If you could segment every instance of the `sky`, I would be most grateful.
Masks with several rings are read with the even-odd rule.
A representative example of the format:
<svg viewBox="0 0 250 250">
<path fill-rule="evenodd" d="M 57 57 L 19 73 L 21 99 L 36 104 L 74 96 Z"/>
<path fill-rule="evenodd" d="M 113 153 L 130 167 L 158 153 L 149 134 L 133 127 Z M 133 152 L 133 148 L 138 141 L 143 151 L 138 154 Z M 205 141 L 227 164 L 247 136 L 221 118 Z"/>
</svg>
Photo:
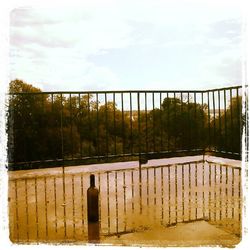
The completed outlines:
<svg viewBox="0 0 250 250">
<path fill-rule="evenodd" d="M 83 5 L 76 7 L 22 7 L 13 9 L 10 14 L 10 49 L 9 54 L 10 68 L 9 75 L 11 80 L 18 78 L 45 91 L 115 90 L 156 89 L 168 90 L 179 89 L 204 89 L 238 85 L 242 85 L 242 19 L 240 1 L 177 0 L 171 1 L 155 0 L 133 1 L 127 0 L 117 1 L 83 1 Z"/>
</svg>

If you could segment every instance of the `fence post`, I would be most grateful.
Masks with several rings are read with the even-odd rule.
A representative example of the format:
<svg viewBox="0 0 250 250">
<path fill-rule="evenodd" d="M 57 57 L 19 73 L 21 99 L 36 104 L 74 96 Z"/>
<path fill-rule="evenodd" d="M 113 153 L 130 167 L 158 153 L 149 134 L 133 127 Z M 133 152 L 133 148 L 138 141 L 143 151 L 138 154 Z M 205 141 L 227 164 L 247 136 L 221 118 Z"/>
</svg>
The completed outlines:
<svg viewBox="0 0 250 250">
<path fill-rule="evenodd" d="M 95 186 L 95 175 L 91 174 L 90 177 L 90 186 L 87 191 L 87 206 L 88 212 L 87 210 L 88 220 L 88 242 L 91 243 L 98 243 L 100 242 L 99 223 L 99 191 Z"/>
<path fill-rule="evenodd" d="M 142 214 L 142 178 L 141 171 L 142 173 L 141 166 L 142 164 L 146 164 L 148 162 L 147 155 L 146 156 L 142 156 L 140 152 L 139 154 L 139 191 L 140 205 L 139 203 L 140 207 L 140 214 Z"/>
</svg>

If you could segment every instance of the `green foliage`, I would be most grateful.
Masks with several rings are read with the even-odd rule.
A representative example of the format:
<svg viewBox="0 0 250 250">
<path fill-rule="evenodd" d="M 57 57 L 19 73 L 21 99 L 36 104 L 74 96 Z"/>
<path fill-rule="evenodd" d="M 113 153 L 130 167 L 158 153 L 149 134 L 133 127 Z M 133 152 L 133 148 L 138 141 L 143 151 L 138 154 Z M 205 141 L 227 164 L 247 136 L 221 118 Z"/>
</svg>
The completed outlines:
<svg viewBox="0 0 250 250">
<path fill-rule="evenodd" d="M 243 119 L 244 121 L 244 117 L 241 113 L 242 107 L 242 99 L 240 95 L 239 98 L 233 97 L 230 101 L 229 105 L 224 112 L 222 110 L 219 115 L 211 120 L 211 127 L 210 131 L 211 135 L 211 144 L 216 150 L 221 151 L 239 153 L 241 153 L 241 138 L 242 130 L 241 132 L 242 124 L 241 125 Z"/>
<path fill-rule="evenodd" d="M 236 152 L 240 152 L 240 121 L 241 99 L 232 98 L 230 104 L 225 113 L 220 113 L 220 118 L 208 119 L 208 108 L 206 104 L 202 105 L 186 98 L 165 98 L 160 107 L 146 112 L 145 110 L 135 111 L 119 110 L 116 104 L 109 101 L 105 104 L 96 101 L 93 95 L 55 94 L 43 94 L 41 90 L 20 80 L 15 80 L 10 83 L 9 115 L 8 122 L 8 146 L 10 162 L 19 162 L 64 159 L 73 159 L 86 157 L 116 155 L 155 152 L 159 152 L 183 150 L 204 149 L 210 147 L 220 150 Z"/>
</svg>

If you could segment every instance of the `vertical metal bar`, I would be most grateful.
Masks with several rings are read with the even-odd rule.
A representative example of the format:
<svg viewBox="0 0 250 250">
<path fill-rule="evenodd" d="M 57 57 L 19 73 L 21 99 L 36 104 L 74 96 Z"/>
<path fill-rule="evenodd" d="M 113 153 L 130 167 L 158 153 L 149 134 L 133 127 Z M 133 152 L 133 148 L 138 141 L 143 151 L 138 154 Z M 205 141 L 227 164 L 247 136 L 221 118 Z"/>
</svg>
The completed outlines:
<svg viewBox="0 0 250 250">
<path fill-rule="evenodd" d="M 116 233 L 118 233 L 118 200 L 117 185 L 117 172 L 115 172 L 115 199 L 116 203 L 115 201 L 116 205 L 115 203 L 116 209 Z"/>
<path fill-rule="evenodd" d="M 226 176 L 225 185 L 226 183 L 225 192 L 226 199 L 225 203 L 226 201 L 225 210 L 225 216 L 227 220 L 228 216 L 228 166 L 225 166 Z"/>
<path fill-rule="evenodd" d="M 163 167 L 161 167 L 161 223 L 163 223 L 164 213 L 164 187 L 163 172 Z"/>
<path fill-rule="evenodd" d="M 180 106 L 181 112 L 181 116 L 183 116 L 184 115 L 183 110 L 183 94 L 181 91 L 181 108 Z M 183 140 L 181 140 L 182 142 L 181 146 L 180 144 L 179 147 L 184 148 L 185 148 L 185 145 L 183 145 Z"/>
<path fill-rule="evenodd" d="M 108 219 L 108 232 L 110 235 L 110 201 L 109 197 L 110 199 L 109 185 L 110 181 L 109 183 L 109 172 L 107 172 L 107 202 L 108 216 L 107 215 Z"/>
<path fill-rule="evenodd" d="M 88 93 L 87 96 L 87 107 L 88 123 L 88 127 L 89 135 L 91 135 L 91 126 L 90 111 L 90 93 Z M 88 149 L 88 153 L 90 157 L 92 154 L 91 145 L 92 147 L 91 142 L 91 138 L 92 140 L 91 136 L 89 142 L 88 147 L 89 145 Z M 81 153 L 81 158 L 82 156 L 82 152 Z M 81 146 L 82 148 L 82 144 L 81 142 Z M 80 150 L 82 151 L 82 149 Z"/>
<path fill-rule="evenodd" d="M 139 197 L 140 201 L 139 199 L 140 210 L 140 214 L 142 214 L 142 184 L 141 167 L 141 160 L 140 162 L 141 158 L 141 123 L 140 119 L 141 121 L 140 112 L 140 92 L 138 92 L 137 100 L 138 102 L 138 132 L 139 138 L 138 136 L 139 152 Z"/>
<path fill-rule="evenodd" d="M 45 203 L 45 224 L 46 236 L 46 240 L 48 240 L 48 210 L 47 205 L 48 201 L 47 200 L 47 179 L 48 178 L 44 177 L 44 183 L 45 197 L 44 195 L 45 199 L 44 201 Z"/>
<path fill-rule="evenodd" d="M 60 116 L 60 125 L 61 141 L 61 159 L 64 160 L 64 144 L 63 129 L 63 101 L 62 94 L 60 94 L 60 105 L 61 109 Z"/>
<path fill-rule="evenodd" d="M 116 130 L 116 102 L 115 93 L 113 93 L 113 117 L 114 121 L 113 121 L 114 137 L 114 153 L 116 156 L 117 152 L 117 145 Z"/>
<path fill-rule="evenodd" d="M 15 178 L 15 208 L 16 212 L 15 210 L 16 214 L 16 229 L 17 241 L 19 241 L 19 217 L 18 206 L 18 202 L 17 187 L 17 181 Z"/>
<path fill-rule="evenodd" d="M 63 213 L 64 229 L 64 237 L 66 240 L 67 236 L 67 229 L 66 214 L 66 199 L 65 194 L 66 190 L 65 183 L 65 170 L 63 165 L 62 169 L 63 181 Z"/>
<path fill-rule="evenodd" d="M 75 235 L 76 230 L 75 226 L 76 228 L 75 221 L 75 186 L 74 188 L 75 180 L 74 175 L 72 175 L 72 181 L 71 179 L 72 189 L 72 208 L 73 212 L 72 210 L 73 214 L 73 236 L 74 240 L 76 238 Z"/>
<path fill-rule="evenodd" d="M 125 154 L 125 139 L 124 124 L 125 126 L 124 121 L 124 102 L 123 93 L 121 93 L 121 98 L 122 112 L 122 135 L 123 149 L 123 154 Z"/>
<path fill-rule="evenodd" d="M 174 123 L 175 125 L 177 121 L 176 108 L 176 100 L 177 102 L 176 98 L 176 94 L 174 91 Z M 177 139 L 176 141 L 177 138 L 175 137 L 177 137 L 176 126 L 174 126 L 174 151 L 178 150 L 177 149 L 176 144 Z"/>
<path fill-rule="evenodd" d="M 51 110 L 54 111 L 54 95 L 55 94 L 51 93 Z"/>
<path fill-rule="evenodd" d="M 191 136 L 191 128 L 190 124 L 191 126 L 190 117 L 190 94 L 188 91 L 187 95 L 188 93 L 188 101 L 187 99 L 188 107 L 188 149 L 190 149 L 190 142 L 192 137 Z"/>
<path fill-rule="evenodd" d="M 146 169 L 147 175 L 147 188 L 146 186 L 147 190 L 147 209 L 149 209 L 149 172 L 148 168 Z"/>
<path fill-rule="evenodd" d="M 216 221 L 217 217 L 216 219 L 217 211 L 217 166 L 218 165 L 214 164 L 215 171 L 214 172 L 214 180 L 215 178 L 214 185 L 214 210 L 215 208 L 214 217 L 214 221 Z"/>
<path fill-rule="evenodd" d="M 123 210 L 124 218 L 125 218 L 124 221 L 124 230 L 126 233 L 127 223 L 127 216 L 126 201 L 126 176 L 124 171 L 123 173 L 123 202 L 124 212 Z"/>
<path fill-rule="evenodd" d="M 232 169 L 232 217 L 234 220 L 235 214 L 234 208 L 235 206 L 235 171 L 233 167 Z"/>
<path fill-rule="evenodd" d="M 238 220 L 241 221 L 241 200 L 242 202 L 241 195 L 241 169 L 238 169 L 238 180 L 239 178 L 238 183 L 238 198 L 239 196 L 238 202 L 238 206 L 239 216 Z"/>
<path fill-rule="evenodd" d="M 101 206 L 99 205 L 99 201 L 98 204 L 99 208 L 98 206 L 99 216 L 99 231 L 101 228 L 102 215 L 101 212 Z M 101 189 L 101 184 L 100 171 L 98 174 L 98 183 L 99 197 L 100 197 Z M 101 199 L 101 198 L 98 199 L 102 200 Z"/>
<path fill-rule="evenodd" d="M 226 90 L 224 90 L 224 124 L 225 128 L 224 143 L 224 150 L 227 151 L 228 151 L 227 146 L 227 112 L 226 108 L 227 110 L 226 105 Z"/>
<path fill-rule="evenodd" d="M 153 108 L 152 113 L 153 111 L 153 120 L 152 118 L 153 126 L 153 151 L 156 152 L 155 137 L 155 103 L 154 92 L 152 92 L 152 96 Z"/>
<path fill-rule="evenodd" d="M 188 198 L 189 196 L 189 202 L 188 200 L 189 204 L 189 222 L 191 219 L 191 167 L 189 162 L 188 167 L 188 174 L 189 188 L 189 193 Z"/>
<path fill-rule="evenodd" d="M 14 108 L 13 101 L 16 97 L 16 95 L 11 95 L 9 98 L 9 108 L 8 106 L 9 112 L 8 116 L 9 125 L 12 131 L 8 136 L 8 141 L 12 143 L 12 144 L 13 145 L 8 148 L 12 150 L 12 152 L 9 156 L 9 159 L 10 161 L 13 160 L 15 161 L 13 155 L 14 145 L 16 145 L 16 131 L 18 131 L 17 126 L 16 118 L 15 118 L 17 113 L 18 113 L 17 109 Z"/>
<path fill-rule="evenodd" d="M 196 125 L 197 119 L 197 109 L 196 92 L 194 92 L 194 117 L 195 125 Z M 197 127 L 196 126 L 194 127 L 198 129 L 197 130 L 197 136 L 192 137 L 194 138 L 195 146 L 196 150 L 198 147 L 197 142 L 199 138 L 199 131 L 200 133 L 199 128 L 199 127 L 197 124 Z"/>
<path fill-rule="evenodd" d="M 139 156 L 140 158 L 141 152 L 141 143 L 140 138 L 141 140 L 141 133 L 140 135 L 141 131 L 141 128 L 140 119 L 141 121 L 140 116 L 140 94 L 138 91 L 137 96 L 137 104 L 138 120 L 138 142 Z M 139 169 L 139 173 L 140 175 L 140 171 Z"/>
<path fill-rule="evenodd" d="M 79 92 L 78 97 L 79 111 L 78 109 L 79 116 L 79 120 L 80 122 L 78 123 L 82 124 L 82 118 L 81 103 L 81 95 Z M 82 136 L 80 131 L 80 158 L 82 158 Z M 90 130 L 89 133 L 90 135 Z"/>
<path fill-rule="evenodd" d="M 25 205 L 26 221 L 26 229 L 27 237 L 27 241 L 29 241 L 29 216 L 28 205 L 28 201 L 27 186 L 27 180 L 25 177 L 25 201 L 26 205 Z"/>
<path fill-rule="evenodd" d="M 183 93 L 181 91 L 180 95 L 181 99 L 181 108 L 180 106 L 181 110 L 181 114 L 183 111 Z"/>
<path fill-rule="evenodd" d="M 132 214 L 134 218 L 134 182 L 133 169 L 131 172 L 131 179 L 132 193 Z M 134 226 L 134 221 L 133 219 L 132 225 Z"/>
<path fill-rule="evenodd" d="M 169 211 L 169 219 L 168 217 L 169 221 L 169 226 L 171 223 L 171 188 L 170 173 L 170 165 L 168 168 L 168 197 Z"/>
<path fill-rule="evenodd" d="M 108 114 L 107 99 L 107 94 L 106 91 L 104 95 L 105 99 L 105 129 L 106 131 L 105 135 L 106 149 L 106 157 L 108 157 L 109 153 L 109 148 L 108 143 L 109 145 L 108 130 Z"/>
<path fill-rule="evenodd" d="M 239 132 L 238 130 L 238 135 L 239 137 L 237 141 L 237 143 L 240 147 L 241 143 L 241 126 L 240 121 L 241 123 L 240 119 L 241 121 L 241 112 L 239 108 L 239 90 L 237 87 L 237 94 L 236 92 L 237 98 L 237 125 Z M 241 149 L 239 147 L 238 151 L 239 149 L 239 153 Z"/>
<path fill-rule="evenodd" d="M 195 218 L 197 221 L 198 215 L 198 195 L 197 191 L 198 187 L 198 183 L 197 179 L 198 181 L 198 176 L 197 171 L 198 173 L 197 168 L 197 163 L 195 163 Z"/>
<path fill-rule="evenodd" d="M 216 126 L 215 119 L 216 121 L 215 114 L 215 98 L 214 91 L 212 91 L 213 105 L 213 138 L 214 136 L 213 141 L 213 146 L 216 145 L 217 145 L 216 142 Z"/>
<path fill-rule="evenodd" d="M 211 221 L 211 204 L 212 206 L 211 201 L 211 165 L 209 162 L 209 221 Z"/>
<path fill-rule="evenodd" d="M 205 173 L 204 164 L 204 160 L 202 163 L 202 218 L 205 219 L 205 190 L 204 192 L 205 184 Z"/>
<path fill-rule="evenodd" d="M 204 161 L 202 164 L 202 199 L 203 203 L 202 201 L 203 205 L 202 207 L 203 209 L 202 208 L 203 213 L 202 211 L 203 215 L 203 219 L 205 219 L 205 190 L 204 192 L 205 186 L 205 176 Z"/>
<path fill-rule="evenodd" d="M 219 111 L 218 109 L 219 113 L 219 138 L 218 136 L 219 141 L 218 146 L 219 144 L 219 151 L 221 151 L 221 113 L 220 98 L 220 90 L 218 90 L 218 107 Z"/>
<path fill-rule="evenodd" d="M 42 116 L 45 117 L 45 113 L 44 100 L 44 95 L 45 94 L 41 93 L 42 103 Z M 42 119 L 42 121 L 40 125 L 41 126 L 40 130 L 42 127 L 42 130 L 46 128 L 46 124 L 45 119 Z M 41 157 L 42 161 L 44 161 L 46 156 L 45 157 L 45 153 L 42 149 L 40 152 L 41 152 Z M 45 138 L 39 138 L 42 140 Z"/>
<path fill-rule="evenodd" d="M 232 90 L 230 87 L 230 127 L 233 135 L 234 128 L 233 123 L 233 111 L 232 96 Z M 233 146 L 235 142 L 234 143 L 234 139 L 232 135 L 231 136 L 231 152 L 235 151 L 233 150 L 234 148 Z"/>
<path fill-rule="evenodd" d="M 131 142 L 131 152 L 133 155 L 133 120 L 132 105 L 132 96 L 131 92 L 129 93 L 130 99 L 130 136 L 131 140 L 130 138 Z"/>
<path fill-rule="evenodd" d="M 35 189 L 35 206 L 36 222 L 36 239 L 38 242 L 39 237 L 39 233 L 38 222 L 38 202 L 37 187 L 37 178 L 35 178 L 35 185 L 34 183 Z"/>
<path fill-rule="evenodd" d="M 82 219 L 81 217 L 82 223 L 82 237 L 84 234 L 84 203 L 83 196 L 84 198 L 83 189 L 83 176 L 81 173 L 81 185 L 80 183 L 81 187 L 81 213 L 82 211 L 81 215 Z"/>
<path fill-rule="evenodd" d="M 218 165 L 214 164 L 214 207 L 215 211 L 214 215 L 214 219 L 216 222 L 217 216 L 216 218 L 217 214 L 217 166 Z"/>
<path fill-rule="evenodd" d="M 163 128 L 162 123 L 163 125 L 162 114 L 162 94 L 160 91 L 160 151 L 161 151 L 165 150 L 163 148 Z"/>
<path fill-rule="evenodd" d="M 98 93 L 96 93 L 96 110 L 97 108 L 96 113 L 97 111 L 96 116 L 96 120 L 97 136 L 96 140 L 97 142 L 97 155 L 99 159 L 100 155 L 100 150 L 99 135 L 99 102 Z"/>
<path fill-rule="evenodd" d="M 72 103 L 71 92 L 69 96 L 70 102 L 70 136 L 71 152 L 71 157 L 72 161 L 74 157 L 74 153 L 73 150 L 74 152 L 73 144 L 74 146 L 73 141 L 73 132 L 72 117 Z"/>
<path fill-rule="evenodd" d="M 202 108 L 202 129 L 203 133 L 201 133 L 201 137 L 202 135 L 201 139 L 205 138 L 203 136 L 203 134 L 205 130 L 205 122 L 204 107 L 204 92 L 201 93 Z M 204 150 L 204 145 L 205 144 L 201 145 Z"/>
<path fill-rule="evenodd" d="M 146 131 L 146 153 L 148 153 L 148 116 L 147 111 L 148 113 L 147 108 L 147 92 L 145 92 L 145 120 L 146 126 L 145 131 L 146 129 L 145 133 Z"/>
<path fill-rule="evenodd" d="M 177 175 L 177 169 L 178 165 L 173 166 L 175 167 L 175 216 L 176 218 L 175 219 L 176 224 L 178 220 L 178 190 Z"/>
<path fill-rule="evenodd" d="M 207 93 L 208 101 L 208 138 L 209 150 L 211 150 L 211 143 L 210 128 L 210 124 L 211 120 L 210 113 L 210 96 L 209 92 L 210 94 L 209 90 Z"/>
<path fill-rule="evenodd" d="M 55 231 L 57 235 L 57 201 L 56 186 L 56 177 L 53 177 L 53 185 L 54 189 L 53 187 L 54 193 L 54 208 L 55 222 Z"/>
<path fill-rule="evenodd" d="M 51 111 L 54 116 L 54 96 L 52 92 L 51 97 Z M 53 158 L 53 159 L 57 159 L 58 157 L 56 150 L 53 152 L 55 152 Z M 52 128 L 56 130 L 57 125 L 56 124 L 55 122 L 54 126 L 56 127 Z"/>
<path fill-rule="evenodd" d="M 185 212 L 184 214 L 185 208 L 185 200 L 184 196 L 185 188 L 185 181 L 184 176 L 185 178 L 184 173 L 184 166 L 182 163 L 182 220 L 184 223 L 185 219 Z"/>
<path fill-rule="evenodd" d="M 167 151 L 171 150 L 170 149 L 170 134 L 169 130 L 170 126 L 169 121 L 170 123 L 169 112 L 169 104 L 170 100 L 168 100 L 167 105 L 167 127 L 168 141 Z M 169 94 L 167 91 L 167 99 L 169 99 Z"/>
<path fill-rule="evenodd" d="M 219 170 L 220 178 L 220 182 L 219 193 L 220 199 L 219 197 L 220 201 L 220 221 L 222 218 L 222 167 L 220 164 L 220 172 Z"/>
<path fill-rule="evenodd" d="M 64 217 L 64 238 L 66 239 L 67 234 L 66 223 L 66 215 L 65 198 L 65 175 L 64 162 L 63 162 L 62 168 L 63 185 L 63 201 L 64 207 L 63 205 Z M 63 98 L 61 93 L 60 96 L 61 112 L 61 123 L 60 121 L 61 127 L 61 146 L 62 162 L 63 160 L 64 161 L 64 144 L 63 127 Z"/>
<path fill-rule="evenodd" d="M 118 233 L 118 201 L 117 186 L 117 172 L 115 172 L 115 210 L 116 224 L 116 233 Z"/>
<path fill-rule="evenodd" d="M 154 180 L 153 178 L 154 182 L 154 221 L 155 219 L 156 214 L 155 216 L 156 210 L 156 169 L 154 166 L 153 170 L 154 176 Z"/>
</svg>

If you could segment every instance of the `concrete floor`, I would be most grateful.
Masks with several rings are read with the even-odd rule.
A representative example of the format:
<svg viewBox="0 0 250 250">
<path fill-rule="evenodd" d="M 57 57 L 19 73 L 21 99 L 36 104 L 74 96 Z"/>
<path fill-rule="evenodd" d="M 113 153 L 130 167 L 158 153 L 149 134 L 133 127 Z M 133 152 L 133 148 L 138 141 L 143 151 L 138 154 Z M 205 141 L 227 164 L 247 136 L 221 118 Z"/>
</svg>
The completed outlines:
<svg viewBox="0 0 250 250">
<path fill-rule="evenodd" d="M 241 239 L 235 235 L 227 232 L 212 225 L 205 221 L 196 221 L 198 222 L 184 223 L 180 223 L 173 227 L 166 228 L 160 227 L 145 231 L 133 233 L 124 234 L 119 236 L 106 237 L 101 240 L 101 244 L 117 245 L 130 246 L 153 246 L 155 247 L 160 246 L 162 247 L 169 246 L 217 246 L 232 247 L 240 242 Z"/>
</svg>

